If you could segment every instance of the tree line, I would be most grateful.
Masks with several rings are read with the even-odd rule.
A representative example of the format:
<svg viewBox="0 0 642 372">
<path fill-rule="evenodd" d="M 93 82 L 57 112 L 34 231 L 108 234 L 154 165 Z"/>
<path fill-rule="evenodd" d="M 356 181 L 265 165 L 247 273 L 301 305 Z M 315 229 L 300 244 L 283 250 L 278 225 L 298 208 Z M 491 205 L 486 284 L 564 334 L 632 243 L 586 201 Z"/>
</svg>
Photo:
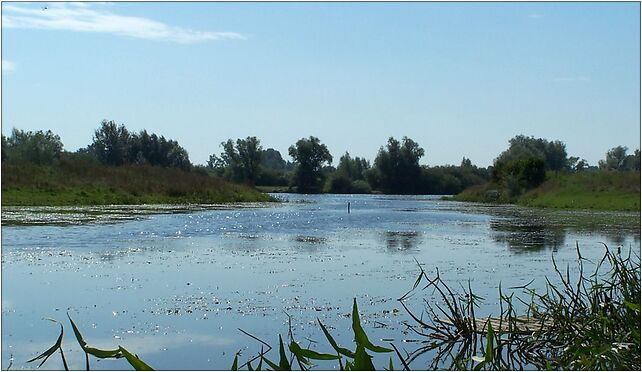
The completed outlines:
<svg viewBox="0 0 642 372">
<path fill-rule="evenodd" d="M 293 162 L 286 162 L 278 151 L 271 148 L 264 149 L 256 137 L 226 141 L 221 143 L 223 151 L 218 155 L 212 154 L 208 162 L 208 167 L 217 175 L 232 181 L 265 186 L 291 186 L 301 193 L 370 193 L 374 191 L 390 194 L 455 194 L 470 186 L 487 181 L 489 177 L 489 169 L 473 166 L 469 159 L 464 158 L 460 166 L 451 166 L 428 167 L 418 164 L 425 152 L 415 140 L 405 137 L 400 141 L 391 137 L 386 146 L 381 147 L 373 163 L 362 157 L 352 157 L 348 151 L 340 157 L 337 167 L 332 166 L 333 157 L 326 146 L 317 137 L 311 136 L 299 140 L 287 150 Z"/>
<path fill-rule="evenodd" d="M 279 151 L 272 148 L 264 148 L 256 136 L 221 142 L 222 152 L 210 155 L 207 165 L 193 165 L 189 159 L 188 152 L 175 141 L 144 130 L 137 133 L 129 131 L 123 124 L 118 125 L 113 121 L 103 120 L 94 133 L 91 144 L 73 153 L 66 152 L 59 136 L 49 131 L 26 132 L 14 128 L 9 137 L 2 136 L 2 161 L 17 163 L 52 164 L 60 159 L 94 161 L 108 166 L 143 165 L 178 168 L 188 171 L 199 171 L 233 182 L 257 186 L 282 186 L 301 193 L 364 193 L 379 192 L 389 194 L 456 194 L 469 187 L 491 181 L 508 190 L 511 195 L 517 195 L 542 183 L 547 178 L 547 172 L 577 172 L 598 170 L 619 171 L 640 171 L 640 150 L 628 155 L 626 147 L 618 146 L 609 150 L 597 166 L 590 166 L 585 159 L 568 155 L 564 142 L 517 135 L 509 141 L 509 147 L 495 159 L 493 165 L 485 168 L 473 165 L 465 156 L 459 165 L 433 166 L 420 165 L 420 160 L 427 152 L 413 139 L 404 136 L 401 140 L 390 137 L 385 145 L 381 146 L 373 162 L 346 152 L 339 159 L 337 167 L 332 166 L 333 156 L 319 138 L 312 136 L 300 139 L 287 150 L 292 161 L 285 160 Z"/>
</svg>

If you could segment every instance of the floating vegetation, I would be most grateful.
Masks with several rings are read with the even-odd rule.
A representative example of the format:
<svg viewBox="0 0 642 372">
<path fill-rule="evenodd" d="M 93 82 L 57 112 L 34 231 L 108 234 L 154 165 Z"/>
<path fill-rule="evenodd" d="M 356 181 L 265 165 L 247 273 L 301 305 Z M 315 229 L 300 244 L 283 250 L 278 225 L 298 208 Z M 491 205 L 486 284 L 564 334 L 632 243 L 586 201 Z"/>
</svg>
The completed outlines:
<svg viewBox="0 0 642 372">
<path fill-rule="evenodd" d="M 420 233 L 416 231 L 386 231 L 385 234 L 386 245 L 388 249 L 395 250 L 405 251 L 417 247 L 420 242 Z"/>
<path fill-rule="evenodd" d="M 116 223 L 129 220 L 135 220 L 149 217 L 153 215 L 164 214 L 191 213 L 212 210 L 234 210 L 252 208 L 263 208 L 274 205 L 274 202 L 245 202 L 240 203 L 198 204 L 158 204 L 124 205 L 73 206 L 3 206 L 3 212 L 2 225 L 74 225 L 92 223 Z"/>
<path fill-rule="evenodd" d="M 291 354 L 287 355 L 281 335 L 279 335 L 279 356 L 278 363 L 269 359 L 267 355 L 273 348 L 269 344 L 242 330 L 241 332 L 261 343 L 261 351 L 239 367 L 238 358 L 240 351 L 235 355 L 231 370 L 237 370 L 245 368 L 250 371 L 255 370 L 260 370 L 264 363 L 274 370 L 292 370 L 295 361 L 300 370 L 308 370 L 315 366 L 312 360 L 323 361 L 337 361 L 339 370 L 375 370 L 372 360 L 372 356 L 368 354 L 368 350 L 375 353 L 388 353 L 394 350 L 372 344 L 361 325 L 356 299 L 354 299 L 352 313 L 352 328 L 356 346 L 355 351 L 339 346 L 322 322 L 317 318 L 318 324 L 335 353 L 323 353 L 301 347 L 292 334 L 292 328 L 290 323 L 288 348 Z M 395 369 L 391 358 L 388 366 L 389 370 Z M 252 367 L 252 363 L 258 363 L 256 369 Z"/>
<path fill-rule="evenodd" d="M 327 238 L 323 237 L 298 235 L 293 239 L 297 242 L 309 243 L 316 244 L 322 244 L 326 242 Z"/>
</svg>

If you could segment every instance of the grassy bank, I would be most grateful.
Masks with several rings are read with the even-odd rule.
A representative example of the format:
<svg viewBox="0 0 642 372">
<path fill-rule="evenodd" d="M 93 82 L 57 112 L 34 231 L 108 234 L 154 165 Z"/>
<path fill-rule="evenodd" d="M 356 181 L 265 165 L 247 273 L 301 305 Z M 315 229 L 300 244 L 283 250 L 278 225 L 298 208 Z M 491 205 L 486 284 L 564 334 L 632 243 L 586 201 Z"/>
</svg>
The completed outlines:
<svg viewBox="0 0 642 372">
<path fill-rule="evenodd" d="M 632 172 L 597 171 L 599 172 L 585 172 L 570 174 L 550 174 L 547 180 L 541 185 L 518 196 L 509 196 L 507 191 L 497 184 L 489 183 L 472 187 L 457 195 L 452 199 L 462 201 L 504 203 L 513 203 L 524 206 L 554 208 L 634 211 L 640 211 L 640 172 Z"/>
<path fill-rule="evenodd" d="M 291 193 L 296 192 L 296 188 L 295 187 L 287 186 L 256 186 L 256 189 L 262 192 L 267 193 Z"/>
<path fill-rule="evenodd" d="M 97 205 L 120 204 L 158 204 L 243 202 L 270 201 L 271 197 L 249 187 L 229 183 L 213 178 L 202 172 L 185 171 L 178 169 L 136 165 L 115 167 L 111 167 L 84 161 L 61 161 L 53 165 L 42 166 L 30 164 L 21 165 L 9 164 L 2 164 L 2 206 L 52 205 Z"/>
</svg>

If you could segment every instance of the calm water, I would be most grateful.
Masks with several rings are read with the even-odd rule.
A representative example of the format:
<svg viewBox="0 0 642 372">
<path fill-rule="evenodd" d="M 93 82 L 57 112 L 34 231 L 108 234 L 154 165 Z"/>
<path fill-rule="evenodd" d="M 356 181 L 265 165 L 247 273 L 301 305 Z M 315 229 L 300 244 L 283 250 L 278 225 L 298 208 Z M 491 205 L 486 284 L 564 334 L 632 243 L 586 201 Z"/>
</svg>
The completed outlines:
<svg viewBox="0 0 642 372">
<path fill-rule="evenodd" d="M 56 325 L 42 318 L 53 318 L 65 323 L 66 331 L 63 343 L 71 368 L 84 369 L 84 360 L 66 319 L 67 312 L 74 318 L 90 346 L 109 349 L 121 344 L 157 369 L 229 369 L 236 351 L 243 350 L 241 361 L 260 350 L 260 344 L 238 331 L 239 327 L 276 346 L 279 333 L 287 337 L 289 315 L 296 340 L 307 347 L 308 339 L 319 342 L 314 348 L 328 353 L 331 349 L 315 322 L 318 316 L 342 345 L 353 347 L 349 316 L 353 297 L 357 297 L 365 330 L 376 343 L 386 345 L 390 338 L 397 347 L 410 351 L 417 347 L 401 323 L 410 319 L 396 300 L 411 288 L 419 271 L 415 259 L 432 274 L 438 266 L 442 277 L 455 288 L 470 281 L 474 291 L 487 298 L 480 312 L 495 312 L 498 283 L 504 288 L 522 285 L 534 279 L 533 286 L 541 286 L 545 276 L 553 277 L 551 256 L 561 265 L 576 265 L 575 245 L 579 243 L 584 257 L 597 258 L 605 252 L 602 243 L 640 250 L 640 213 L 557 212 L 441 201 L 430 196 L 279 195 L 286 203 L 244 206 L 64 208 L 2 208 L 2 369 L 6 369 L 13 356 L 12 369 L 33 369 L 38 365 L 24 363 L 53 344 L 59 332 Z M 131 369 L 125 361 L 92 360 L 92 369 Z M 63 368 L 57 354 L 42 367 L 48 369 Z M 418 296 L 407 304 L 420 313 L 422 297 Z M 379 367 L 387 363 L 388 355 L 374 361 Z M 347 214 L 346 203 L 351 202 L 351 214 Z"/>
</svg>

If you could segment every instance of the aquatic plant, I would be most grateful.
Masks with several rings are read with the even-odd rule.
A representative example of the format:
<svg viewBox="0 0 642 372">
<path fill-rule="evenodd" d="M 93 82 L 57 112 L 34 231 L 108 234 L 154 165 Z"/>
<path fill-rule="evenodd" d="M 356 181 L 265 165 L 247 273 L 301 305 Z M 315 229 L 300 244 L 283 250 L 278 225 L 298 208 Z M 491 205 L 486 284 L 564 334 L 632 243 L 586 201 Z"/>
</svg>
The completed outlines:
<svg viewBox="0 0 642 372">
<path fill-rule="evenodd" d="M 372 344 L 361 325 L 356 299 L 353 299 L 352 318 L 352 329 L 354 334 L 355 350 L 350 350 L 344 347 L 339 346 L 322 322 L 317 318 L 318 323 L 330 345 L 336 353 L 322 353 L 302 347 L 293 337 L 291 325 L 288 333 L 290 341 L 288 348 L 291 356 L 286 355 L 284 344 L 281 335 L 279 335 L 279 359 L 277 364 L 265 356 L 274 348 L 267 343 L 243 330 L 238 330 L 261 343 L 261 351 L 239 367 L 237 353 L 232 364 L 232 370 L 238 370 L 246 367 L 248 371 L 261 370 L 263 363 L 274 370 L 292 370 L 295 360 L 300 370 L 308 370 L 315 366 L 311 360 L 327 361 L 332 360 L 337 360 L 339 369 L 343 371 L 368 370 L 375 370 L 372 360 L 372 356 L 368 354 L 368 350 L 375 353 L 388 353 L 394 350 Z M 388 371 L 395 369 L 391 358 L 389 359 Z M 252 368 L 252 363 L 258 360 L 256 369 Z M 391 344 L 396 352 L 397 349 Z"/>
<path fill-rule="evenodd" d="M 69 314 L 67 314 L 77 341 L 85 354 L 86 366 L 86 370 L 90 370 L 89 355 L 93 356 L 100 359 L 118 359 L 124 357 L 131 366 L 136 370 L 153 370 L 150 366 L 141 360 L 138 356 L 131 353 L 119 344 L 118 349 L 108 350 L 103 350 L 92 347 L 90 347 L 84 339 L 81 333 Z M 44 352 L 26 363 L 29 363 L 41 359 L 43 359 L 38 368 L 43 365 L 46 360 L 58 350 L 60 351 L 61 357 L 65 370 L 69 370 L 67 362 L 63 352 L 62 343 L 64 331 L 63 325 L 59 322 L 53 319 L 47 319 L 60 325 L 60 334 L 55 344 Z"/>
<path fill-rule="evenodd" d="M 454 293 L 442 279 L 438 270 L 435 278 L 429 278 L 422 267 L 413 289 L 398 299 L 415 322 L 407 324 L 408 328 L 423 337 L 422 345 L 404 359 L 409 364 L 426 353 L 435 352 L 428 369 L 523 369 L 527 367 L 541 369 L 620 370 L 640 370 L 640 257 L 629 252 L 625 257 L 619 247 L 615 253 L 605 245 L 606 251 L 601 260 L 595 263 L 582 256 L 577 245 L 578 271 L 577 280 L 572 280 L 568 264 L 564 273 L 559 268 L 553 256 L 553 264 L 560 283 L 555 284 L 546 277 L 545 293 L 539 293 L 527 285 L 510 289 L 522 289 L 529 297 L 528 302 L 505 292 L 499 287 L 499 317 L 476 317 L 475 312 L 481 298 L 473 293 L 470 286 L 462 293 Z M 430 319 L 426 320 L 412 312 L 404 302 L 423 284 L 423 290 L 429 289 L 437 293 L 442 304 L 426 302 L 425 310 Z M 585 262 L 596 267 L 591 275 L 585 276 Z M 525 306 L 526 314 L 518 316 L 516 308 L 520 304 Z"/>
</svg>

